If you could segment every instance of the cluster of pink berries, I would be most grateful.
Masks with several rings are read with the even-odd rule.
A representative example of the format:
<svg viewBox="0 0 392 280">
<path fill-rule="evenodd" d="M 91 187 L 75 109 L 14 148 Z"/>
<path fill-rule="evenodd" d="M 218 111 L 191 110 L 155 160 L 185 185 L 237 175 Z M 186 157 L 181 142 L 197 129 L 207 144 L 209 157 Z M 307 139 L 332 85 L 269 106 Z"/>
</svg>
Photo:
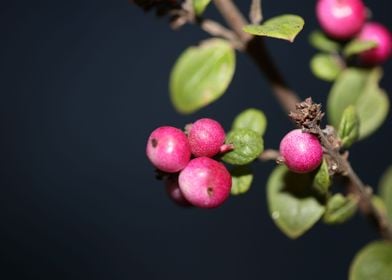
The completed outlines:
<svg viewBox="0 0 392 280">
<path fill-rule="evenodd" d="M 172 199 L 181 205 L 191 205 L 203 208 L 212 208 L 217 207 L 223 203 L 228 197 L 230 193 L 232 181 L 230 173 L 222 163 L 212 158 L 225 149 L 225 132 L 222 126 L 216 121 L 208 118 L 204 118 L 186 126 L 186 133 L 176 127 L 168 126 L 163 126 L 156 129 L 149 136 L 146 149 L 147 156 L 153 165 L 159 170 L 167 174 L 166 179 L 166 185 L 168 193 Z"/>
<path fill-rule="evenodd" d="M 383 63 L 391 56 L 392 50 L 392 36 L 388 29 L 380 23 L 374 22 L 366 22 L 367 18 L 367 10 L 362 0 L 318 0 L 316 7 L 316 14 L 319 22 L 323 30 L 331 37 L 340 40 L 356 39 L 364 41 L 373 41 L 376 43 L 376 47 L 361 53 L 359 56 L 362 62 L 369 65 L 373 65 Z"/>
</svg>

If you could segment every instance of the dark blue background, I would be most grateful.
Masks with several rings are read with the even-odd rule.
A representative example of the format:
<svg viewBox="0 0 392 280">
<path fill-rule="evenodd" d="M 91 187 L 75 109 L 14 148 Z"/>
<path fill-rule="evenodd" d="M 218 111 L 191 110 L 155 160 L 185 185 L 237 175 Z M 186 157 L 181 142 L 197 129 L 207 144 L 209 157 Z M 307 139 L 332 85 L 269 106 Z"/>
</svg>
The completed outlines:
<svg viewBox="0 0 392 280">
<path fill-rule="evenodd" d="M 237 71 L 229 90 L 219 101 L 191 116 L 179 116 L 169 102 L 167 84 L 170 70 L 180 51 L 208 36 L 195 27 L 188 26 L 177 32 L 171 31 L 165 19 L 158 19 L 123 1 L 3 1 L 0 10 L 0 242 L 0 279 L 321 279 L 345 279 L 349 264 L 356 251 L 377 235 L 360 214 L 343 226 L 329 227 L 320 224 L 298 240 L 293 242 L 279 232 L 268 215 L 265 198 L 265 181 L 274 164 L 256 163 L 257 176 L 249 193 L 240 197 L 233 197 L 216 210 L 182 209 L 168 201 L 161 182 L 154 180 L 154 172 L 144 153 L 146 139 L 151 131 L 159 125 L 169 124 L 181 127 L 200 117 L 214 117 L 229 129 L 232 118 L 241 110 L 254 105 L 264 110 L 269 120 L 269 127 L 265 139 L 266 147 L 276 148 L 281 138 L 292 126 L 272 95 L 267 83 L 250 60 L 242 54 L 237 55 Z M 316 27 L 313 11 L 314 1 L 265 1 L 264 7 L 266 18 L 285 12 L 296 13 L 306 18 L 306 26 L 293 45 L 272 39 L 267 44 L 289 82 L 302 97 L 312 96 L 316 101 L 324 102 L 330 85 L 312 77 L 307 62 L 315 51 L 307 44 L 307 34 Z M 354 166 L 367 184 L 376 185 L 380 175 L 391 161 L 391 115 L 375 136 L 353 146 L 351 157 Z M 368 1 L 378 20 L 391 28 L 390 4 L 387 0 Z M 386 66 L 383 87 L 392 92 L 390 61 Z M 245 12 L 249 1 L 239 1 Z M 212 7 L 208 14 L 216 16 Z"/>
</svg>

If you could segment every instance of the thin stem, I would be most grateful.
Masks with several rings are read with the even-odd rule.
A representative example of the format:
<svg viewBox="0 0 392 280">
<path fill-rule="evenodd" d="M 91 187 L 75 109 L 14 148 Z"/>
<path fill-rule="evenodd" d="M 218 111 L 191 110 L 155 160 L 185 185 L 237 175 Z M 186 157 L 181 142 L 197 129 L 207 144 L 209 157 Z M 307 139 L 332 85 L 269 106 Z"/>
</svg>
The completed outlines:
<svg viewBox="0 0 392 280">
<path fill-rule="evenodd" d="M 262 21 L 263 17 L 262 12 L 262 5 L 261 0 L 252 0 L 251 6 L 250 8 L 249 17 L 252 24 L 258 24 Z"/>
</svg>

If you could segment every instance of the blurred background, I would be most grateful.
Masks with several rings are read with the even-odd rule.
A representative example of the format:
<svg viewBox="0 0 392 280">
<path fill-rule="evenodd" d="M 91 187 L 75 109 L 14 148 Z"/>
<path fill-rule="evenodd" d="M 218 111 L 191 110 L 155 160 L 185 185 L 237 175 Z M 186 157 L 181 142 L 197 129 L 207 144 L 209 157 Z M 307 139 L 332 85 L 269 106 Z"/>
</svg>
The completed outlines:
<svg viewBox="0 0 392 280">
<path fill-rule="evenodd" d="M 208 210 L 179 208 L 167 198 L 162 182 L 154 179 L 154 170 L 144 155 L 146 140 L 151 131 L 161 125 L 172 125 L 180 127 L 201 117 L 211 117 L 220 121 L 228 130 L 235 114 L 248 107 L 258 107 L 266 113 L 269 123 L 265 139 L 266 148 L 277 148 L 281 138 L 292 126 L 272 95 L 267 83 L 254 64 L 244 54 L 238 54 L 236 74 L 225 96 L 210 106 L 190 116 L 180 116 L 171 106 L 168 95 L 168 79 L 171 68 L 177 57 L 187 46 L 197 43 L 208 36 L 195 26 L 186 26 L 178 31 L 171 31 L 166 19 L 157 19 L 152 12 L 147 14 L 127 1 L 80 0 L 58 1 L 2 1 L 0 12 L 0 279 L 318 279 L 346 279 L 350 261 L 361 247 L 379 236 L 360 214 L 344 225 L 330 227 L 320 223 L 296 241 L 292 241 L 279 232 L 269 217 L 266 204 L 265 182 L 275 163 L 254 163 L 256 176 L 250 192 L 242 196 L 230 198 L 220 209 Z M 310 73 L 308 61 L 315 52 L 308 44 L 308 35 L 317 25 L 314 14 L 314 1 L 264 1 L 264 18 L 288 12 L 301 15 L 306 21 L 305 28 L 293 44 L 272 39 L 267 40 L 269 49 L 289 83 L 302 97 L 312 96 L 316 102 L 324 102 L 331 84 L 316 79 Z M 353 165 L 366 183 L 376 187 L 380 175 L 391 162 L 391 113 L 382 128 L 370 138 L 354 145 L 350 154 Z M 377 20 L 392 28 L 391 3 L 385 0 L 366 1 Z M 381 86 L 392 93 L 392 61 L 385 64 L 385 75 Z M 250 1 L 237 1 L 245 14 Z M 220 19 L 212 5 L 206 15 Z"/>
</svg>

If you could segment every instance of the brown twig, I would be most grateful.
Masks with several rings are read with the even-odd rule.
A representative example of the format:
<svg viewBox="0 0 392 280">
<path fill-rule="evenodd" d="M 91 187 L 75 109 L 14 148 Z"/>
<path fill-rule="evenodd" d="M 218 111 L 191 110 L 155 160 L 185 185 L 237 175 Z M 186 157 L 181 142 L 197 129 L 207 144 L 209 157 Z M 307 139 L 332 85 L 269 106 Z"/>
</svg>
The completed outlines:
<svg viewBox="0 0 392 280">
<path fill-rule="evenodd" d="M 381 236 L 385 239 L 392 240 L 392 228 L 388 221 L 387 217 L 375 207 L 372 202 L 372 189 L 365 185 L 353 169 L 350 163 L 345 156 L 340 153 L 331 143 L 320 128 L 319 126 L 317 133 L 324 148 L 327 154 L 336 162 L 338 171 L 343 175 L 347 177 L 352 185 L 353 189 L 359 197 L 360 201 L 359 206 L 361 211 L 371 222 L 375 224 L 379 231 Z"/>
<path fill-rule="evenodd" d="M 246 47 L 245 51 L 252 59 L 256 63 L 260 70 L 264 73 L 270 84 L 274 94 L 286 112 L 289 112 L 295 108 L 295 104 L 299 102 L 299 99 L 295 92 L 290 89 L 275 65 L 267 50 L 262 37 L 256 37 L 246 33 L 243 31 L 243 27 L 248 24 L 248 23 L 236 6 L 231 0 L 214 0 L 214 3 L 226 21 L 229 26 L 236 34 L 244 44 Z"/>
<path fill-rule="evenodd" d="M 261 0 L 252 0 L 252 1 L 249 13 L 249 17 L 252 24 L 258 24 L 262 21 L 263 17 L 262 12 L 262 5 Z"/>
</svg>

